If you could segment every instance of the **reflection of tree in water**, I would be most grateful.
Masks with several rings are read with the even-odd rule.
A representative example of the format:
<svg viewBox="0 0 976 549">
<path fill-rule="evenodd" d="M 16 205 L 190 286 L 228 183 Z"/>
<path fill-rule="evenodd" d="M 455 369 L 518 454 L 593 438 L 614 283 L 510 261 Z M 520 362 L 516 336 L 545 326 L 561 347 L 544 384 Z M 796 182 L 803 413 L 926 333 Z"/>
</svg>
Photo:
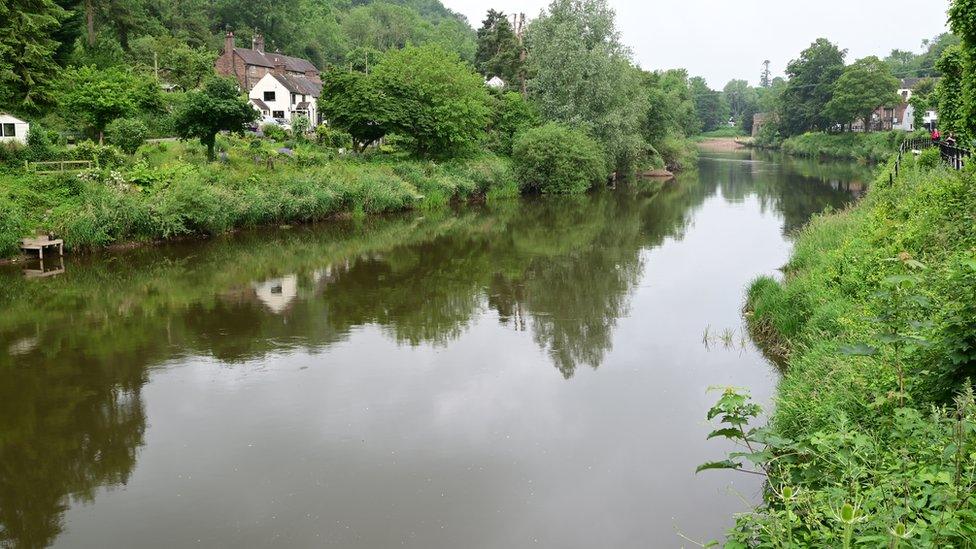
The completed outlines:
<svg viewBox="0 0 976 549">
<path fill-rule="evenodd" d="M 784 234 L 791 234 L 807 223 L 812 216 L 829 206 L 836 209 L 842 208 L 862 192 L 871 175 L 870 167 L 853 164 L 793 158 L 766 153 L 754 152 L 725 157 L 703 159 L 699 166 L 699 170 L 703 184 L 718 184 L 726 200 L 740 201 L 751 195 L 757 196 L 763 211 L 774 210 L 784 217 Z"/>
<path fill-rule="evenodd" d="M 46 350 L 35 351 L 19 358 L 16 364 L 3 367 L 0 372 L 0 546 L 33 548 L 51 545 L 62 530 L 62 513 L 68 508 L 69 500 L 91 501 L 98 487 L 125 484 L 135 465 L 137 448 L 142 445 L 146 421 L 140 390 L 146 379 L 144 368 L 126 354 L 78 357 L 62 360 L 50 360 L 43 355 Z"/>
<path fill-rule="evenodd" d="M 482 309 L 494 309 L 503 325 L 532 332 L 534 340 L 567 379 L 582 365 L 598 368 L 611 348 L 616 324 L 625 313 L 642 270 L 642 250 L 682 236 L 696 209 L 719 190 L 727 201 L 757 196 L 762 206 L 782 213 L 788 232 L 828 204 L 839 207 L 851 199 L 843 183 L 857 176 L 832 172 L 815 164 L 702 161 L 699 174 L 689 173 L 657 193 L 639 183 L 575 199 L 544 199 L 494 204 L 481 210 L 371 221 L 364 226 L 343 226 L 241 236 L 183 250 L 132 252 L 122 260 L 69 265 L 69 275 L 40 285 L 5 276 L 0 285 L 0 430 L 0 544 L 28 547 L 49 545 L 58 534 L 70 498 L 91 499 L 97 488 L 127 482 L 146 423 L 140 392 L 150 366 L 185 354 L 211 355 L 225 362 L 241 363 L 283 350 L 324 348 L 345 338 L 352 328 L 370 323 L 379 326 L 401 343 L 445 345 L 462 335 Z"/>
</svg>

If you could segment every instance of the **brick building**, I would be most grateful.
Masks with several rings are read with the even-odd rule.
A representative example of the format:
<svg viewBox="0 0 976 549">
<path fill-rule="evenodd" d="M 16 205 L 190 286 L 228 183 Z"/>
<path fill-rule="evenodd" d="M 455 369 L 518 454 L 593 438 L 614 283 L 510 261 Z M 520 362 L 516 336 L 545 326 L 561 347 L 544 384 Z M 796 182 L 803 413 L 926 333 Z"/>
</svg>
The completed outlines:
<svg viewBox="0 0 976 549">
<path fill-rule="evenodd" d="M 216 71 L 223 76 L 232 76 L 237 79 L 241 88 L 249 92 L 266 75 L 272 73 L 289 76 L 297 80 L 306 80 L 321 86 L 320 71 L 308 60 L 287 56 L 279 52 L 271 53 L 265 52 L 263 35 L 255 35 L 250 49 L 236 47 L 233 32 L 228 32 L 225 38 L 225 45 L 222 53 L 215 63 Z"/>
</svg>

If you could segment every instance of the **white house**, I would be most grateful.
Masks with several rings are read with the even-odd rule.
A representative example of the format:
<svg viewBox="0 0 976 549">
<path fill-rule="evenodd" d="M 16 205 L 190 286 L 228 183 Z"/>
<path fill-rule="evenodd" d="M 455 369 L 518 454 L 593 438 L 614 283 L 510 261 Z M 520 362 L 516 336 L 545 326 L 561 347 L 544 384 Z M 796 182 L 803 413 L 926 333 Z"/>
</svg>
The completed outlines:
<svg viewBox="0 0 976 549">
<path fill-rule="evenodd" d="M 26 144 L 29 133 L 29 123 L 5 113 L 0 113 L 0 144 L 13 143 Z"/>
<path fill-rule="evenodd" d="M 254 108 L 261 112 L 262 117 L 280 119 L 291 125 L 292 118 L 299 115 L 306 115 L 313 127 L 321 122 L 317 108 L 317 98 L 321 95 L 322 84 L 311 79 L 296 75 L 273 72 L 267 74 L 256 83 L 249 93 L 249 99 Z"/>
<path fill-rule="evenodd" d="M 486 81 L 486 86 L 493 89 L 501 89 L 505 88 L 506 84 L 500 77 L 495 76 L 490 79 Z"/>
</svg>

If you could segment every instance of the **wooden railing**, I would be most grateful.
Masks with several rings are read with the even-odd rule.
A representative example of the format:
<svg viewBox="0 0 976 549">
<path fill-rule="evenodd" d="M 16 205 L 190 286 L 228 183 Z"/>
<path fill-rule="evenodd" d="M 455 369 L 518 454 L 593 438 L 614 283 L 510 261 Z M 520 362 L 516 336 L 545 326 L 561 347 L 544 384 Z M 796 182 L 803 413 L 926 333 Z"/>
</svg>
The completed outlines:
<svg viewBox="0 0 976 549">
<path fill-rule="evenodd" d="M 85 160 L 68 160 L 64 161 L 47 161 L 25 162 L 25 168 L 31 172 L 43 175 L 86 170 L 93 168 L 93 162 Z"/>
</svg>

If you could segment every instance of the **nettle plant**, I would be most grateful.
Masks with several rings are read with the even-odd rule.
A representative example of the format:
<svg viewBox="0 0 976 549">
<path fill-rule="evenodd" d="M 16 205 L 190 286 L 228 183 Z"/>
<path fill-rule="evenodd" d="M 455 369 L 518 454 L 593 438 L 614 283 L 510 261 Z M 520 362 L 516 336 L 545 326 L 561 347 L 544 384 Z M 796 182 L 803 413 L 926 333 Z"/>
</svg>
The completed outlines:
<svg viewBox="0 0 976 549">
<path fill-rule="evenodd" d="M 708 438 L 725 438 L 741 446 L 724 460 L 702 464 L 697 470 L 727 469 L 766 477 L 763 505 L 751 512 L 736 516 L 736 526 L 729 532 L 724 544 L 726 548 L 767 547 L 972 547 L 976 538 L 976 407 L 971 384 L 967 384 L 950 408 L 932 408 L 928 415 L 911 408 L 899 408 L 881 429 L 866 431 L 840 414 L 834 428 L 790 439 L 775 434 L 771 429 L 749 427 L 761 415 L 761 408 L 741 389 L 727 388 L 707 416 L 721 424 Z M 716 540 L 699 546 L 710 547 L 720 545 Z"/>
</svg>

